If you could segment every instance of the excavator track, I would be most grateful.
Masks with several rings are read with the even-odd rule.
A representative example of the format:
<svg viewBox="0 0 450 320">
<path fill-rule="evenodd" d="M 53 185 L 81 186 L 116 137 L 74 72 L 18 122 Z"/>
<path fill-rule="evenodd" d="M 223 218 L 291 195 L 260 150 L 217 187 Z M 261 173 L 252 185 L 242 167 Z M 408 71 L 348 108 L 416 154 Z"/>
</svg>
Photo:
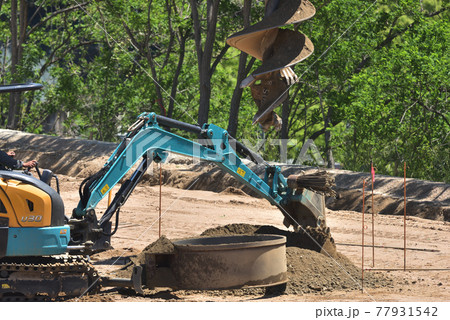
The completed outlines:
<svg viewBox="0 0 450 320">
<path fill-rule="evenodd" d="M 88 291 L 93 292 L 97 291 L 100 287 L 100 283 L 98 273 L 85 257 L 81 256 L 66 256 L 44 257 L 24 257 L 6 258 L 0 259 L 0 301 L 41 301 L 72 298 L 83 295 Z"/>
</svg>

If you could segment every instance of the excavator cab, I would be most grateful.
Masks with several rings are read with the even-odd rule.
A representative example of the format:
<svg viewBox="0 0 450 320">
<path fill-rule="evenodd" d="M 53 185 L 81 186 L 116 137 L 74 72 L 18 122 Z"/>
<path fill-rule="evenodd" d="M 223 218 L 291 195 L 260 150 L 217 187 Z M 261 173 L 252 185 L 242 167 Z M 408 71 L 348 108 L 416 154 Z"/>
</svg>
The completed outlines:
<svg viewBox="0 0 450 320">
<path fill-rule="evenodd" d="M 41 256 L 61 254 L 66 252 L 70 237 L 70 229 L 66 222 L 63 202 L 58 192 L 48 185 L 52 175 L 51 171 L 45 170 L 40 177 L 43 181 L 25 173 L 4 170 L 0 170 L 0 259 L 4 257 L 35 256 Z M 43 85 L 34 83 L 21 84 L 0 85 L 0 93 L 10 93 L 42 89 Z"/>
<path fill-rule="evenodd" d="M 64 205 L 60 195 L 46 183 L 26 174 L 1 170 L 0 175 L 0 257 L 23 256 L 36 256 L 61 254 L 67 251 L 70 234 L 70 227 L 65 224 Z"/>
</svg>

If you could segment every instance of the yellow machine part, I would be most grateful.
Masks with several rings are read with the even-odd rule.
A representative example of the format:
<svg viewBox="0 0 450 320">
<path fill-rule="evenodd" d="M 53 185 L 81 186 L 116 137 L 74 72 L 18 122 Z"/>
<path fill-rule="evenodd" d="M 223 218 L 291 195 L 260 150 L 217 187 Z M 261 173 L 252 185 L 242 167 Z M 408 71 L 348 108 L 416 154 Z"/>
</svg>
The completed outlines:
<svg viewBox="0 0 450 320">
<path fill-rule="evenodd" d="M 9 226 L 13 225 L 18 226 L 18 223 L 16 218 L 15 213 L 6 194 L 3 190 L 5 189 L 6 185 L 3 180 L 0 179 L 0 218 L 8 218 L 9 220 Z"/>
<path fill-rule="evenodd" d="M 40 189 L 32 185 L 24 183 L 20 181 L 12 179 L 0 179 L 0 199 L 6 212 L 6 216 L 5 213 L 0 213 L 0 216 L 4 216 L 9 218 L 9 227 L 46 227 L 51 225 L 52 204 L 50 196 Z"/>
</svg>

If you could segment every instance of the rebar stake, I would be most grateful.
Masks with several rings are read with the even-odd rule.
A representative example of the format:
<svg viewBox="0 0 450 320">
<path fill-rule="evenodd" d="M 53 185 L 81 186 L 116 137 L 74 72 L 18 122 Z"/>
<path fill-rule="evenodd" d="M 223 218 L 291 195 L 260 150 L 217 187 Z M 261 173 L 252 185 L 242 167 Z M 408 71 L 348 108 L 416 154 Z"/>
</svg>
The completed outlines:
<svg viewBox="0 0 450 320">
<path fill-rule="evenodd" d="M 374 227 L 375 211 L 374 206 L 375 208 L 374 201 L 374 177 L 375 173 L 373 165 L 373 161 L 371 164 L 371 168 L 372 186 L 372 196 L 371 201 L 372 199 L 372 267 L 375 267 L 375 245 L 374 240 L 375 242 Z"/>
<path fill-rule="evenodd" d="M 365 184 L 366 182 L 364 178 L 363 183 L 363 194 L 362 213 L 362 274 L 361 287 L 362 293 L 364 290 L 364 286 L 363 288 L 364 282 L 364 229 L 365 225 L 364 220 L 365 199 Z"/>
<path fill-rule="evenodd" d="M 404 164 L 404 271 L 406 271 L 406 161 Z"/>
<path fill-rule="evenodd" d="M 161 238 L 161 222 L 162 212 L 161 208 L 162 204 L 162 168 L 161 163 L 159 163 L 160 171 L 160 178 L 159 199 L 159 220 L 158 218 L 159 224 L 159 238 Z"/>
</svg>

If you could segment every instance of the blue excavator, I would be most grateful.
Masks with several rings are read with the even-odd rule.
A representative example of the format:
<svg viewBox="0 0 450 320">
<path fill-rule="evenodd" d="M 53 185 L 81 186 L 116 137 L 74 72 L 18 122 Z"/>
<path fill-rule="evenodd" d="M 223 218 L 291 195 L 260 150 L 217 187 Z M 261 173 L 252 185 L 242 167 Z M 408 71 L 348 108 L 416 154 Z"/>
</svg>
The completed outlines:
<svg viewBox="0 0 450 320">
<path fill-rule="evenodd" d="M 111 248 L 111 236 L 118 230 L 120 210 L 144 175 L 151 162 L 164 162 L 170 152 L 213 163 L 278 208 L 284 216 L 284 223 L 297 229 L 308 227 L 325 228 L 325 213 L 324 196 L 301 185 L 299 176 L 284 177 L 279 166 L 267 164 L 261 157 L 233 138 L 223 129 L 213 124 L 206 124 L 201 127 L 151 113 L 142 113 L 130 128 L 101 170 L 84 180 L 79 187 L 80 201 L 70 217 L 66 216 L 63 202 L 58 191 L 49 186 L 55 175 L 47 168 L 41 173 L 38 168 L 39 179 L 23 172 L 0 170 L 0 299 L 21 296 L 29 300 L 39 297 L 77 296 L 101 286 L 129 286 L 139 291 L 142 270 L 135 270 L 131 279 L 122 282 L 100 277 L 88 260 L 88 256 Z M 95 209 L 98 203 L 121 181 L 121 186 L 104 214 L 98 219 Z M 40 89 L 39 84 L 0 86 L 0 92 L 7 92 L 34 89 Z M 241 159 L 246 158 L 265 167 L 264 175 L 259 177 Z M 176 129 L 197 135 L 198 140 L 192 141 L 168 130 Z M 129 179 L 124 177 L 132 168 L 136 168 Z M 111 220 L 115 216 L 114 228 Z"/>
</svg>

